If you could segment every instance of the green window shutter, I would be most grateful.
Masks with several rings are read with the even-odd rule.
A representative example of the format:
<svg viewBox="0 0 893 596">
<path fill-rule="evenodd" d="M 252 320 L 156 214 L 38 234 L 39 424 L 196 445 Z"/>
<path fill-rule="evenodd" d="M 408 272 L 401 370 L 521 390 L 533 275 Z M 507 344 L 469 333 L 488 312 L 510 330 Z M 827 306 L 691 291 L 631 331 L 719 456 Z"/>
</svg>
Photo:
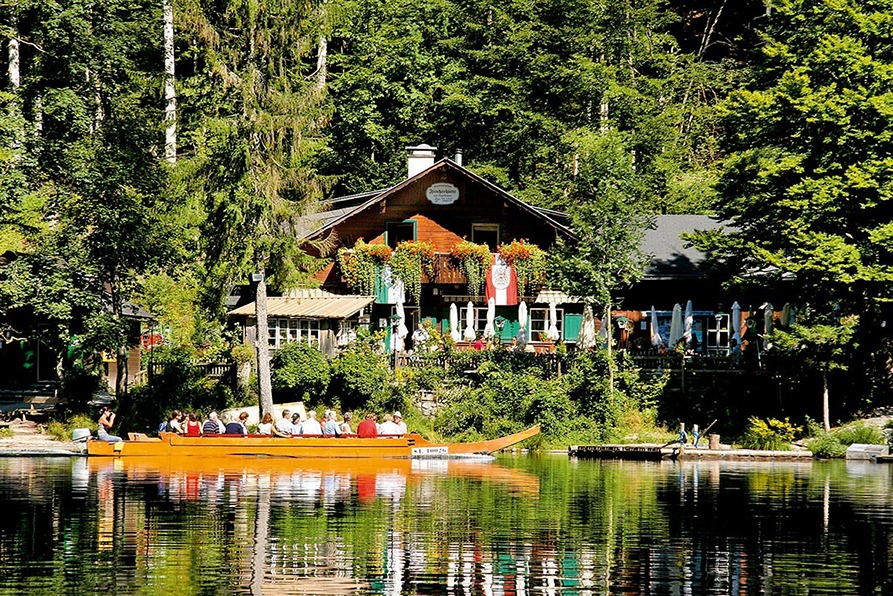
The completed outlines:
<svg viewBox="0 0 893 596">
<path fill-rule="evenodd" d="M 582 321 L 582 314 L 565 313 L 563 322 L 564 342 L 575 342 L 578 338 Z"/>
</svg>

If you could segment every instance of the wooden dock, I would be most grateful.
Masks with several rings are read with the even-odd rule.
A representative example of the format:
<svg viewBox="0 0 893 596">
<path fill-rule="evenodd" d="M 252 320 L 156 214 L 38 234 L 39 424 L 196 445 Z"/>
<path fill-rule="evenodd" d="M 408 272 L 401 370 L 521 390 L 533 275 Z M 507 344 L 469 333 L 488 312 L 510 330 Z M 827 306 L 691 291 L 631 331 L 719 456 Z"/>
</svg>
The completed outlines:
<svg viewBox="0 0 893 596">
<path fill-rule="evenodd" d="M 775 451 L 723 448 L 719 449 L 697 448 L 686 444 L 681 450 L 677 444 L 665 447 L 658 445 L 636 444 L 623 445 L 617 444 L 604 444 L 602 445 L 573 445 L 568 448 L 568 455 L 572 457 L 600 459 L 614 459 L 648 461 L 675 460 L 708 460 L 753 461 L 794 460 L 801 461 L 812 460 L 813 454 L 806 450 Z"/>
</svg>

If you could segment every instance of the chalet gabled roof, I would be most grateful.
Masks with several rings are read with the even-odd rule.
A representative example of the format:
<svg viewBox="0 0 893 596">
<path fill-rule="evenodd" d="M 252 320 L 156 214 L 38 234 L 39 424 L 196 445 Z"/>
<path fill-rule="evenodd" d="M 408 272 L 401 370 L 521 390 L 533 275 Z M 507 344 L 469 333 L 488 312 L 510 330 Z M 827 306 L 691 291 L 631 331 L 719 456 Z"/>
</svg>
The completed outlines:
<svg viewBox="0 0 893 596">
<path fill-rule="evenodd" d="M 304 235 L 301 239 L 311 239 L 325 232 L 358 213 L 395 195 L 424 176 L 441 169 L 451 170 L 474 181 L 515 206 L 533 215 L 566 237 L 574 237 L 573 231 L 566 225 L 558 221 L 558 212 L 535 207 L 515 197 L 508 192 L 447 158 L 443 158 L 429 168 L 386 189 L 337 198 L 330 201 L 333 206 L 359 201 L 354 207 L 346 206 L 316 214 L 319 221 L 312 231 Z"/>
</svg>

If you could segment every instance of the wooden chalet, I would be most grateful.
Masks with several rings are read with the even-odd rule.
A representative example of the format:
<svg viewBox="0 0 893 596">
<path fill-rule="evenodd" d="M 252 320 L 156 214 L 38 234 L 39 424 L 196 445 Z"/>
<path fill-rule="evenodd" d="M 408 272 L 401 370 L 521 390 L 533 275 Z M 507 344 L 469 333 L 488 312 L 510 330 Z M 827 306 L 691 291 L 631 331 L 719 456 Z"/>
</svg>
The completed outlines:
<svg viewBox="0 0 893 596">
<path fill-rule="evenodd" d="M 429 242 L 435 250 L 433 274 L 423 276 L 419 299 L 405 292 L 402 306 L 409 335 L 419 322 L 427 322 L 443 334 L 450 332 L 450 306 L 457 305 L 460 327 L 465 329 L 469 301 L 474 309 L 475 331 L 482 332 L 486 326 L 487 296 L 481 293 L 469 294 L 467 279 L 451 252 L 463 239 L 489 247 L 494 259 L 499 245 L 522 239 L 548 252 L 559 238 L 574 239 L 563 213 L 530 205 L 463 167 L 460 158 L 435 160 L 436 148 L 422 145 L 408 148 L 408 177 L 389 188 L 333 199 L 329 210 L 309 217 L 305 248 L 319 255 L 317 247 L 323 244 L 351 250 L 361 241 L 368 245 L 383 245 L 393 249 L 405 241 Z M 617 291 L 622 310 L 615 311 L 612 332 L 622 348 L 650 349 L 651 306 L 657 311 L 658 324 L 666 340 L 674 304 L 694 301 L 694 331 L 700 351 L 729 352 L 732 335 L 730 311 L 734 298 L 726 295 L 719 283 L 706 278 L 701 267 L 704 255 L 684 242 L 682 233 L 719 227 L 719 223 L 706 216 L 657 216 L 654 227 L 646 232 L 642 250 L 653 258 L 642 282 Z M 386 271 L 382 270 L 373 296 L 362 296 L 349 284 L 335 258 L 317 277 L 320 290 L 270 298 L 270 347 L 276 349 L 288 341 L 307 340 L 317 343 L 322 351 L 329 354 L 354 335 L 358 325 L 390 331 L 398 308 L 395 299 L 384 290 Z M 527 338 L 540 352 L 552 349 L 554 342 L 545 340 L 550 303 L 555 306 L 559 340 L 573 347 L 578 338 L 583 318 L 583 302 L 552 289 L 546 278 L 544 285 L 528 289 L 525 295 L 497 303 L 496 316 L 503 325 L 497 335 L 506 343 L 519 333 L 519 301 L 528 307 Z M 246 341 L 254 341 L 253 320 L 254 306 L 251 302 L 229 313 L 244 320 Z M 748 313 L 757 303 L 748 298 L 740 307 Z M 404 348 L 412 346 L 408 336 Z M 469 344 L 463 339 L 459 349 Z"/>
</svg>

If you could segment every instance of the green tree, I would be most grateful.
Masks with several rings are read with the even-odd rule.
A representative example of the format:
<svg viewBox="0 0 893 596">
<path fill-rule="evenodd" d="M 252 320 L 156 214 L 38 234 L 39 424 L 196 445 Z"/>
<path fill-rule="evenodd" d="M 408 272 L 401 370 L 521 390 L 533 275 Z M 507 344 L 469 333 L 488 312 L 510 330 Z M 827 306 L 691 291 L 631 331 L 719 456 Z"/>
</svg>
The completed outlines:
<svg viewBox="0 0 893 596">
<path fill-rule="evenodd" d="M 834 370 L 846 370 L 848 366 L 845 357 L 853 348 L 853 342 L 859 318 L 855 316 L 848 316 L 838 321 L 829 323 L 795 324 L 787 331 L 779 329 L 773 330 L 771 337 L 776 347 L 781 350 L 794 353 L 796 358 L 806 366 L 809 371 L 817 371 L 821 374 L 822 384 L 822 413 L 825 432 L 829 432 L 831 427 L 830 406 L 829 373 Z M 824 321 L 833 320 L 823 315 L 820 320 Z M 806 315 L 803 320 L 808 321 L 810 316 Z"/>
<path fill-rule="evenodd" d="M 697 234 L 695 243 L 728 269 L 733 282 L 781 287 L 792 293 L 799 311 L 814 313 L 796 332 L 805 340 L 812 334 L 805 327 L 814 325 L 817 338 L 853 314 L 860 316 L 856 328 L 862 350 L 851 344 L 847 349 L 848 357 L 872 361 L 871 353 L 890 353 L 889 340 L 881 322 L 891 320 L 890 302 L 893 297 L 893 183 L 893 127 L 893 52 L 893 2 L 787 0 L 775 3 L 766 27 L 762 58 L 754 67 L 753 84 L 731 95 L 722 107 L 727 159 L 718 188 L 717 216 L 731 224 L 722 232 Z M 874 369 L 868 376 L 876 381 L 887 374 Z M 888 363 L 886 355 L 873 361 Z"/>
<path fill-rule="evenodd" d="M 190 132 L 183 131 L 178 140 L 181 149 L 193 155 L 183 167 L 193 175 L 190 182 L 206 203 L 204 260 L 213 304 L 220 305 L 223 292 L 252 272 L 260 275 L 256 288 L 258 348 L 257 357 L 261 412 L 272 412 L 272 394 L 267 329 L 266 295 L 268 279 L 286 288 L 296 282 L 312 263 L 299 247 L 300 218 L 321 196 L 322 182 L 314 171 L 314 161 L 325 141 L 318 135 L 326 120 L 324 92 L 312 75 L 315 65 L 310 52 L 317 35 L 315 3 L 297 3 L 280 0 L 233 0 L 215 5 L 194 1 L 184 2 L 182 13 L 186 29 L 198 42 L 194 57 L 203 67 L 184 85 L 210 92 L 213 102 L 195 95 L 191 106 L 183 93 L 180 104 L 184 110 L 197 110 L 198 114 L 188 119 Z"/>
<path fill-rule="evenodd" d="M 329 385 L 330 375 L 329 365 L 325 357 L 316 347 L 304 342 L 292 342 L 277 351 L 273 359 L 273 374 L 272 385 L 274 390 L 283 393 L 296 396 L 300 399 L 306 397 L 318 401 L 322 400 Z"/>
<path fill-rule="evenodd" d="M 610 312 L 613 306 L 612 290 L 626 286 L 640 278 L 647 263 L 647 257 L 640 249 L 643 234 L 650 221 L 642 206 L 643 190 L 635 174 L 631 154 L 619 133 L 583 133 L 576 134 L 574 140 L 580 156 L 580 169 L 574 183 L 569 218 L 575 237 L 569 241 L 560 241 L 553 253 L 552 268 L 560 287 L 570 295 L 579 296 L 602 308 L 609 325 L 611 320 Z M 614 364 L 610 352 L 611 343 L 609 340 L 608 368 L 610 387 L 613 392 Z"/>
<path fill-rule="evenodd" d="M 23 129 L 31 133 L 16 164 L 27 173 L 18 192 L 20 208 L 39 196 L 40 225 L 30 226 L 21 248 L 34 254 L 10 281 L 18 296 L 27 295 L 16 304 L 37 314 L 57 312 L 60 317 L 48 319 L 58 334 L 55 344 L 64 347 L 72 336 L 88 337 L 93 348 L 117 351 L 119 363 L 118 392 L 124 394 L 125 350 L 132 339 L 124 313 L 125 304 L 132 298 L 140 273 L 164 260 L 167 249 L 162 239 L 172 235 L 166 227 L 163 200 L 167 178 L 154 153 L 158 143 L 158 111 L 153 109 L 153 74 L 159 70 L 151 54 L 158 44 L 151 25 L 159 11 L 152 2 L 124 0 L 97 2 L 86 0 L 65 5 L 29 1 L 18 3 L 18 29 L 22 39 L 20 69 L 22 84 L 16 95 L 23 114 L 32 118 Z M 67 286 L 77 291 L 56 293 L 60 303 L 49 303 L 37 292 L 47 283 L 58 289 Z"/>
</svg>

